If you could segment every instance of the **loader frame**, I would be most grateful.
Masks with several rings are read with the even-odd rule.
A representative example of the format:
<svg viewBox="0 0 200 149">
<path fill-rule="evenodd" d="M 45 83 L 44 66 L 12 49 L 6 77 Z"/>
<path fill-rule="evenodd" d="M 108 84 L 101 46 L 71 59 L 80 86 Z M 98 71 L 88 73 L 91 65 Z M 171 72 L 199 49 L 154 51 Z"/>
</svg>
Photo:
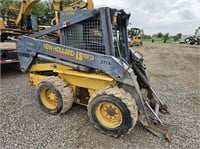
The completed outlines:
<svg viewBox="0 0 200 149">
<path fill-rule="evenodd" d="M 143 88 L 147 90 L 152 97 L 152 93 L 157 96 L 154 91 L 150 86 L 146 73 L 145 68 L 142 63 L 142 58 L 140 54 L 136 52 L 132 52 L 128 47 L 127 23 L 130 15 L 125 13 L 123 10 L 119 10 L 108 8 L 98 8 L 100 9 L 88 10 L 83 10 L 61 13 L 61 23 L 50 28 L 34 34 L 30 37 L 26 36 L 21 36 L 17 42 L 17 48 L 20 65 L 22 71 L 30 70 L 30 82 L 36 86 L 44 77 L 51 75 L 56 75 L 63 79 L 71 85 L 76 94 L 75 87 L 87 88 L 90 96 L 92 96 L 98 89 L 108 86 L 118 86 L 132 95 L 136 102 L 140 116 L 139 119 L 144 126 L 158 136 L 164 137 L 169 139 L 169 136 L 167 127 L 160 119 L 158 115 L 158 109 L 167 111 L 167 109 L 160 99 L 155 99 L 151 97 L 154 104 L 157 110 L 154 110 L 148 102 L 143 96 L 140 90 Z M 60 35 L 59 42 L 36 39 L 42 36 L 60 29 Z M 99 37 L 91 38 L 90 34 L 94 29 L 98 29 L 92 33 Z M 154 121 L 148 116 L 147 112 L 153 113 Z M 89 33 L 82 36 L 74 36 L 74 35 L 85 32 Z M 138 78 L 145 83 L 138 83 Z M 75 100 L 78 104 L 82 101 Z M 89 30 L 88 24 L 93 30 Z M 95 49 L 99 49 L 96 53 Z M 82 102 L 82 104 L 88 104 L 86 103 Z M 90 85 L 87 84 L 91 81 Z M 73 80 L 79 80 L 78 82 Z"/>
</svg>

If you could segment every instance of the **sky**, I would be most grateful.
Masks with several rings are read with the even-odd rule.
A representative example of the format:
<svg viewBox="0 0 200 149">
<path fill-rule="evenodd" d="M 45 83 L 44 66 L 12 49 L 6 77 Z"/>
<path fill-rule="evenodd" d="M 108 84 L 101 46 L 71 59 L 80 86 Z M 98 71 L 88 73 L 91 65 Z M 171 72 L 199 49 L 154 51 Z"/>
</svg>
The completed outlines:
<svg viewBox="0 0 200 149">
<path fill-rule="evenodd" d="M 189 34 L 193 35 L 195 31 L 200 25 L 200 0 L 93 0 L 95 9 L 96 8 L 103 7 L 108 7 L 122 9 L 131 14 L 129 27 L 138 27 L 143 29 L 145 34 L 151 35 L 159 32 L 166 33 L 170 33 L 170 35 L 174 35 L 178 33 Z"/>
</svg>

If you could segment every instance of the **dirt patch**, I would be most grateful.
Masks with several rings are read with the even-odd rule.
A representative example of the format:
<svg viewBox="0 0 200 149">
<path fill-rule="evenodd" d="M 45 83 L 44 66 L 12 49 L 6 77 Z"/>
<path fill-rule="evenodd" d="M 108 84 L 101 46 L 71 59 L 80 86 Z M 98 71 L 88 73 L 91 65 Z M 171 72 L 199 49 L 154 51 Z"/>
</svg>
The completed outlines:
<svg viewBox="0 0 200 149">
<path fill-rule="evenodd" d="M 200 46 L 183 45 L 175 44 L 144 44 L 144 46 L 137 47 L 133 47 L 138 50 L 142 53 L 144 54 L 145 61 L 147 66 L 151 67 L 149 68 L 148 68 L 150 73 L 156 77 L 157 76 L 166 77 L 166 76 L 170 77 L 179 78 L 190 84 L 191 86 L 199 88 L 200 84 L 200 66 L 199 68 L 200 60 Z"/>
</svg>

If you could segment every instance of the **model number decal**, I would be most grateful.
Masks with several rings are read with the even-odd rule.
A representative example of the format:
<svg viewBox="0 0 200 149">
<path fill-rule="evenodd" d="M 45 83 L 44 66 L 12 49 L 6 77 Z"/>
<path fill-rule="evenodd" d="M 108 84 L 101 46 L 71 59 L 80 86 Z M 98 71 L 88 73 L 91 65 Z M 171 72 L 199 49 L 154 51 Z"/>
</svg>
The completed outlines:
<svg viewBox="0 0 200 149">
<path fill-rule="evenodd" d="M 94 60 L 94 56 L 86 53 L 80 52 L 76 52 L 76 59 L 80 61 L 85 60 Z"/>
<path fill-rule="evenodd" d="M 107 65 L 111 65 L 111 62 L 109 61 L 103 60 L 102 59 L 100 64 Z"/>
<path fill-rule="evenodd" d="M 49 51 L 52 52 L 57 53 L 54 55 L 60 56 L 64 56 L 68 57 L 81 61 L 85 60 L 89 60 L 93 61 L 94 60 L 94 56 L 93 55 L 82 52 L 76 51 L 70 49 L 66 49 L 58 46 L 56 46 L 49 44 L 44 43 L 43 46 L 44 49 Z"/>
</svg>

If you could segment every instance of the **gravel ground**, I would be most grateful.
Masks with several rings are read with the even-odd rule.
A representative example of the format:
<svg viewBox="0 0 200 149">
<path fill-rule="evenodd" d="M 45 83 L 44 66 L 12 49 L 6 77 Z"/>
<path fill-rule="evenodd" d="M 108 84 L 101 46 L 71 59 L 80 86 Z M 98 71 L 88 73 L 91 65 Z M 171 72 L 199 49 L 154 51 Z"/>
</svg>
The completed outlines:
<svg viewBox="0 0 200 149">
<path fill-rule="evenodd" d="M 28 85 L 28 74 L 24 74 L 14 68 L 16 66 L 2 66 L 1 82 L 0 109 L 0 148 L 84 148 L 134 148 L 138 149 L 153 148 L 168 148 L 172 149 L 176 148 L 195 149 L 200 148 L 200 96 L 199 92 L 200 88 L 200 49 L 198 46 L 178 45 L 168 44 L 164 45 L 160 44 L 144 44 L 143 46 L 134 48 L 144 54 L 146 64 L 148 68 L 152 85 L 160 97 L 162 99 L 167 103 L 170 109 L 170 115 L 162 116 L 163 121 L 169 125 L 172 138 L 172 142 L 170 143 L 153 135 L 145 129 L 143 127 L 140 123 L 137 123 L 134 129 L 131 133 L 120 138 L 113 138 L 102 134 L 90 124 L 86 108 L 75 104 L 68 113 L 60 116 L 52 116 L 42 111 L 36 99 L 36 94 L 34 88 Z"/>
</svg>

